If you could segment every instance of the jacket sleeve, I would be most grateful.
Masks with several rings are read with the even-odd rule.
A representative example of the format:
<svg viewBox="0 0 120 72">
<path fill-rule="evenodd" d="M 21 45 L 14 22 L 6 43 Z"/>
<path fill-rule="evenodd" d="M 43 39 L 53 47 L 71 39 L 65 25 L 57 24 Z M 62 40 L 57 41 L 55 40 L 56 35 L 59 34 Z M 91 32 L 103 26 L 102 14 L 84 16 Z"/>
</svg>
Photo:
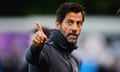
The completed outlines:
<svg viewBox="0 0 120 72">
<path fill-rule="evenodd" d="M 31 47 L 27 49 L 25 56 L 26 61 L 29 63 L 34 65 L 39 64 L 39 56 L 41 51 L 43 47 L 44 46 L 40 47 L 36 47 L 35 45 L 31 45 Z"/>
</svg>

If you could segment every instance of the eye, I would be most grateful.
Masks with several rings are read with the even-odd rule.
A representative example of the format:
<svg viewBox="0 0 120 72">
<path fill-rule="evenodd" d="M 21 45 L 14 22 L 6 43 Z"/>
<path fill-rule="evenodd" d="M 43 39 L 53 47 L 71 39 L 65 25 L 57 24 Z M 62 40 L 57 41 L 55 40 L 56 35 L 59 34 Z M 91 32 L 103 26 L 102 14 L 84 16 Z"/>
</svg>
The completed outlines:
<svg viewBox="0 0 120 72">
<path fill-rule="evenodd" d="M 77 24 L 77 26 L 82 26 L 82 22 L 78 21 Z"/>
<path fill-rule="evenodd" d="M 72 25 L 73 23 L 73 21 L 72 20 L 68 20 L 67 23 L 67 24 Z"/>
</svg>

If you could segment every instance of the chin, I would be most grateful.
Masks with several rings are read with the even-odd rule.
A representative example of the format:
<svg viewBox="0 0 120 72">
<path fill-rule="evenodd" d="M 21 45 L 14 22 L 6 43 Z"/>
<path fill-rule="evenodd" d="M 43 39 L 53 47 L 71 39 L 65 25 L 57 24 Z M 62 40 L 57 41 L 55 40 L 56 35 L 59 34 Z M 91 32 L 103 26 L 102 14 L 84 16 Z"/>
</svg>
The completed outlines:
<svg viewBox="0 0 120 72">
<path fill-rule="evenodd" d="M 77 41 L 75 40 L 68 40 L 68 42 L 72 44 L 76 44 Z"/>
</svg>

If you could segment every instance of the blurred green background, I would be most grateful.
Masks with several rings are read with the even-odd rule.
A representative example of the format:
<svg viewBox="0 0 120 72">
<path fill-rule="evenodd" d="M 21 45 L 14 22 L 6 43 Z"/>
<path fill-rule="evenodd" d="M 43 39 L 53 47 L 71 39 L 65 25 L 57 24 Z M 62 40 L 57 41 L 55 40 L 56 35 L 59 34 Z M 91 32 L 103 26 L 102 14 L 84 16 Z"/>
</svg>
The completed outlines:
<svg viewBox="0 0 120 72">
<path fill-rule="evenodd" d="M 72 1 L 74 2 L 78 2 L 83 5 L 86 12 L 86 13 L 92 15 L 90 14 L 94 15 L 92 14 L 112 15 L 116 15 L 117 10 L 120 8 L 120 0 L 1 0 L 0 3 L 0 16 L 27 16 L 33 14 L 55 14 L 57 8 L 61 3 L 66 2 Z"/>
</svg>

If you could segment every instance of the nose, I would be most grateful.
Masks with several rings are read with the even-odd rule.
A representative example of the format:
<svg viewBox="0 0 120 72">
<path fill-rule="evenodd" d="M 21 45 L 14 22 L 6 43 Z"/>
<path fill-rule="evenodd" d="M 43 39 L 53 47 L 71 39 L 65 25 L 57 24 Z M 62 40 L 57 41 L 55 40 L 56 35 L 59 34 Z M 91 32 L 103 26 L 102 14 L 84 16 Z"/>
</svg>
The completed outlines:
<svg viewBox="0 0 120 72">
<path fill-rule="evenodd" d="M 76 33 L 77 31 L 77 25 L 75 24 L 73 24 L 72 29 L 72 33 Z"/>
</svg>

